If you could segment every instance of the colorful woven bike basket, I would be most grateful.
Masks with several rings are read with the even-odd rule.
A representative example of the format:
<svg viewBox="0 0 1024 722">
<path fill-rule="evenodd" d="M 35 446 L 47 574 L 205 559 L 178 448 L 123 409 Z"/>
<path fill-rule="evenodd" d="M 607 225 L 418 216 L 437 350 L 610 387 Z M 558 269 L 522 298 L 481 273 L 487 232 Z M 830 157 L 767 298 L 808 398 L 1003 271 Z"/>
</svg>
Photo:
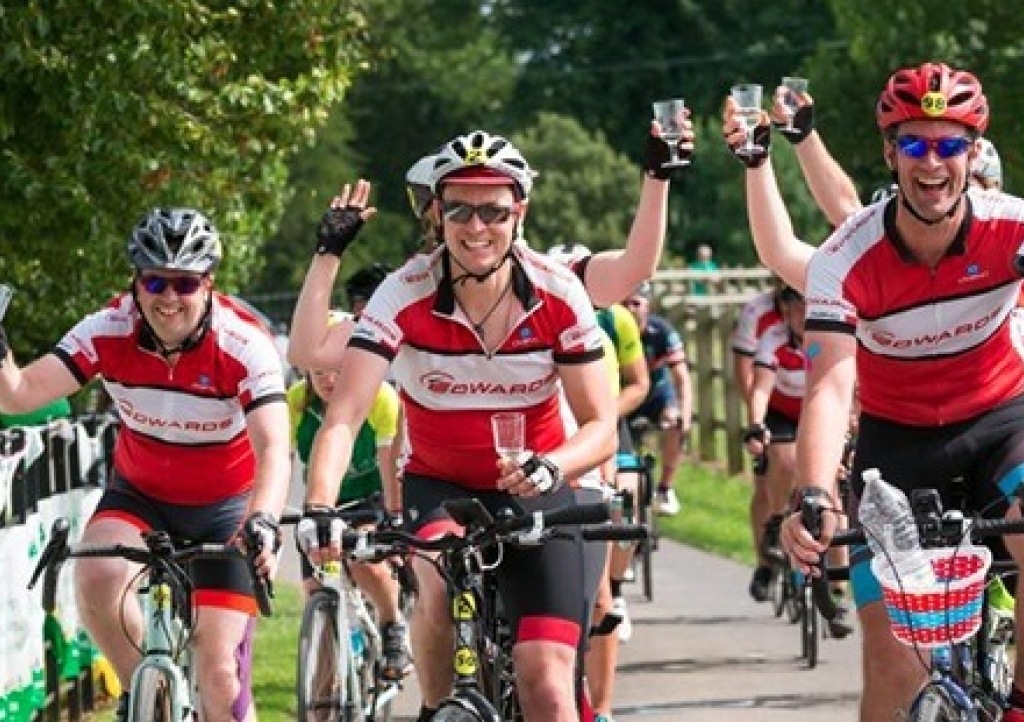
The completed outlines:
<svg viewBox="0 0 1024 722">
<path fill-rule="evenodd" d="M 991 553 L 987 548 L 974 546 L 940 548 L 922 551 L 931 564 L 936 578 L 934 584 L 914 586 L 898 578 L 890 561 L 884 558 L 872 559 L 872 569 L 882 586 L 884 601 L 894 636 L 906 645 L 930 648 L 963 641 L 973 635 L 981 626 L 981 613 L 986 573 L 991 563 Z"/>
</svg>

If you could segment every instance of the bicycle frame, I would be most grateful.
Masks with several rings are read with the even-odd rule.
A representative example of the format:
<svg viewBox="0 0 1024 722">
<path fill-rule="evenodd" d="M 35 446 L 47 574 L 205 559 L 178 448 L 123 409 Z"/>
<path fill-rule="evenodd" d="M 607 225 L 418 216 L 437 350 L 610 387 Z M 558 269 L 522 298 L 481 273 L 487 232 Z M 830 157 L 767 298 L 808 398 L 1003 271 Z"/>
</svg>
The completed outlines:
<svg viewBox="0 0 1024 722">
<path fill-rule="evenodd" d="M 142 659 L 133 674 L 130 689 L 130 700 L 139 700 L 144 686 L 148 684 L 148 676 L 153 669 L 168 683 L 169 691 L 167 696 L 172 720 L 191 720 L 202 709 L 197 684 L 193 683 L 191 672 L 191 646 L 188 637 L 191 630 L 191 621 L 177 613 L 171 584 L 163 578 L 166 574 L 158 564 L 151 572 L 143 597 L 146 625 L 142 650 Z M 129 706 L 128 722 L 150 722 L 148 713 L 132 702 Z"/>
<path fill-rule="evenodd" d="M 314 574 L 321 587 L 316 593 L 326 593 L 334 597 L 336 614 L 335 621 L 339 636 L 335 647 L 335 669 L 345 691 L 341 701 L 343 708 L 359 709 L 369 719 L 373 719 L 381 708 L 389 703 L 398 695 L 400 688 L 397 682 L 387 683 L 382 689 L 378 687 L 377 665 L 382 655 L 382 636 L 377 623 L 363 594 L 349 577 L 342 562 L 335 561 L 326 563 L 314 568 Z M 354 634 L 359 636 L 365 651 L 354 649 L 352 642 Z M 364 684 L 368 677 L 372 684 Z M 371 695 L 366 695 L 365 691 L 372 691 Z"/>
</svg>

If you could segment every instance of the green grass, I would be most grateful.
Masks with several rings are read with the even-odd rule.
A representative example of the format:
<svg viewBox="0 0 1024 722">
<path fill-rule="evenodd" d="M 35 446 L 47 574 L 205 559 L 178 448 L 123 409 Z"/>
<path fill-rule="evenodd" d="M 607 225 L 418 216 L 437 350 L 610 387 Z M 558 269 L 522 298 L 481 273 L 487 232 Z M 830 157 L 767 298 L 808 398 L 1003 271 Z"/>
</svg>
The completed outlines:
<svg viewBox="0 0 1024 722">
<path fill-rule="evenodd" d="M 750 480 L 740 477 L 728 477 L 707 468 L 684 464 L 676 477 L 676 490 L 681 502 L 682 512 L 673 518 L 659 518 L 658 523 L 662 534 L 685 544 L 751 565 L 755 563 L 748 516 L 749 502 L 752 491 Z"/>
</svg>

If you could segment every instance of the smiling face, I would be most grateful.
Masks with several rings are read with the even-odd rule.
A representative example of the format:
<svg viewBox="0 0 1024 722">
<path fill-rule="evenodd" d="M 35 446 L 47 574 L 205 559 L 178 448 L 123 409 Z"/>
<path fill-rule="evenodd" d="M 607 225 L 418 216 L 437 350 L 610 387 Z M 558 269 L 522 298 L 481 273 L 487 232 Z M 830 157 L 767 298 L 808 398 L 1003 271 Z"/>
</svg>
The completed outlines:
<svg viewBox="0 0 1024 722">
<path fill-rule="evenodd" d="M 508 185 L 491 185 L 448 183 L 443 187 L 442 198 L 434 205 L 439 221 L 443 224 L 444 240 L 456 261 L 469 272 L 484 273 L 501 262 L 515 238 L 517 222 L 521 222 L 526 210 L 525 202 L 518 202 L 510 180 Z M 490 208 L 510 210 L 505 220 L 496 220 Z M 468 218 L 464 220 L 465 206 L 478 207 Z"/>
<path fill-rule="evenodd" d="M 970 163 L 978 151 L 976 143 L 969 143 L 967 151 L 947 158 L 941 158 L 935 145 L 937 139 L 968 138 L 968 131 L 962 124 L 946 121 L 909 121 L 899 125 L 897 137 L 916 136 L 929 144 L 922 157 L 914 158 L 899 149 L 897 140 L 886 139 L 884 149 L 886 162 L 897 174 L 900 190 L 913 208 L 925 218 L 930 220 L 941 218 L 954 207 L 966 187 Z"/>
<path fill-rule="evenodd" d="M 206 275 L 163 270 L 139 272 L 134 281 L 138 306 L 159 339 L 167 347 L 176 347 L 190 337 L 198 327 L 204 313 L 212 287 L 212 276 Z"/>
</svg>

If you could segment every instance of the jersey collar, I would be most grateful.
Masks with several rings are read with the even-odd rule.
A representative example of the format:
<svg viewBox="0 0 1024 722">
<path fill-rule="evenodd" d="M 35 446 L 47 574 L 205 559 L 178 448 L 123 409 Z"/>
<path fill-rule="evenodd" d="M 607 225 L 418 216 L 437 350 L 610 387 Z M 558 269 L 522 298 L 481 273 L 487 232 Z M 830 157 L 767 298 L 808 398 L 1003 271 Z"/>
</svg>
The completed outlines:
<svg viewBox="0 0 1024 722">
<path fill-rule="evenodd" d="M 917 259 L 898 230 L 896 225 L 897 205 L 897 197 L 893 196 L 885 205 L 883 218 L 884 228 L 886 236 L 894 247 L 901 259 L 907 263 L 918 263 Z M 973 220 L 973 208 L 969 194 L 964 193 L 963 198 L 965 205 L 965 212 L 963 220 L 944 256 L 949 257 L 957 255 L 961 256 L 965 255 L 967 250 L 966 245 L 967 235 Z"/>
</svg>

